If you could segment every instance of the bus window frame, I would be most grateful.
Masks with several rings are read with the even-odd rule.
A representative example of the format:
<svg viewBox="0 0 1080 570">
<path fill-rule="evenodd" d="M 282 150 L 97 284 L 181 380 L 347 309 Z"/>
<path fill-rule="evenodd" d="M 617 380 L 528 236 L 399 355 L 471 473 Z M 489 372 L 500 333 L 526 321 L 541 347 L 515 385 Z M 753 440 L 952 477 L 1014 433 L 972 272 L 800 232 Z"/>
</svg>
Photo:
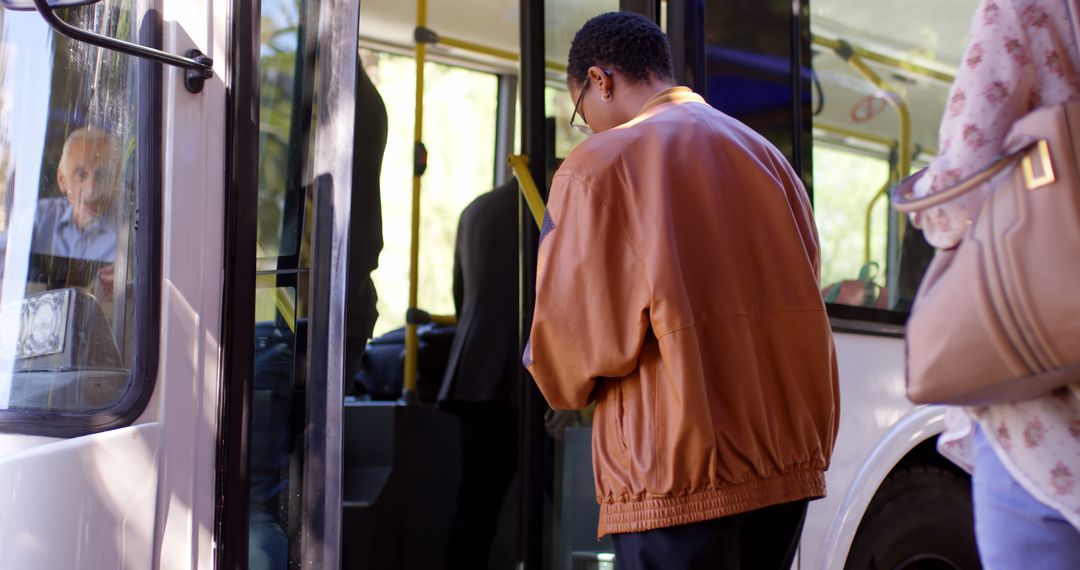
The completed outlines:
<svg viewBox="0 0 1080 570">
<path fill-rule="evenodd" d="M 134 278 L 133 358 L 127 390 L 117 402 L 106 409 L 83 412 L 49 410 L 15 409 L 0 409 L 0 432 L 63 438 L 70 438 L 111 430 L 130 425 L 142 414 L 150 400 L 156 385 L 159 356 L 161 289 L 162 180 L 161 173 L 162 66 L 146 59 L 138 59 L 138 140 L 140 148 L 138 155 L 139 182 L 136 191 L 135 273 Z M 160 50 L 163 24 L 159 0 L 134 0 L 137 13 L 139 43 Z"/>
</svg>

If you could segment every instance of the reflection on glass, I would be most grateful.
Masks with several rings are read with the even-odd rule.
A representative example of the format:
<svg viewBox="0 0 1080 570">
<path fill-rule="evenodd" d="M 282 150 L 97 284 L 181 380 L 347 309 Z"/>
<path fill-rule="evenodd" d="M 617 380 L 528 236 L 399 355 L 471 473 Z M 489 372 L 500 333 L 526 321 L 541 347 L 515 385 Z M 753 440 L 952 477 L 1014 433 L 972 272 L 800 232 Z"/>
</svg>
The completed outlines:
<svg viewBox="0 0 1080 570">
<path fill-rule="evenodd" d="M 0 409 L 9 408 L 82 412 L 106 409 L 118 402 L 127 389 L 134 354 L 132 282 L 134 278 L 134 204 L 139 181 L 138 98 L 139 62 L 134 58 L 55 35 L 37 14 L 0 10 L 0 282 L 0 320 L 5 332 L 0 338 Z M 66 18 L 78 27 L 136 42 L 137 4 L 132 0 L 105 0 L 92 7 L 70 10 Z"/>
<path fill-rule="evenodd" d="M 898 180 L 929 162 L 938 147 L 938 128 L 951 80 L 959 64 L 976 0 L 938 4 L 924 0 L 900 3 L 877 0 L 815 0 L 811 5 L 812 60 L 815 78 L 813 128 L 815 142 L 813 159 L 815 204 L 822 241 L 822 287 L 827 300 L 840 304 L 904 310 L 909 304 L 921 275 L 908 273 L 922 271 L 932 251 L 917 232 L 908 227 L 904 218 L 889 212 L 886 193 Z M 905 155 L 910 157 L 911 165 L 904 166 Z M 909 128 L 903 128 L 906 114 Z"/>
<path fill-rule="evenodd" d="M 730 2 L 722 0 L 707 0 L 705 9 L 706 81 L 703 87 L 709 103 L 721 111 L 738 119 L 769 139 L 795 165 L 794 149 L 795 119 L 792 85 L 791 44 L 791 1 L 787 0 L 766 0 L 758 2 Z"/>
<path fill-rule="evenodd" d="M 262 39 L 260 55 L 259 213 L 257 235 L 258 257 L 268 259 L 296 254 L 299 243 L 297 229 L 299 209 L 296 199 L 302 196 L 297 186 L 303 163 L 300 158 L 304 150 L 296 122 L 300 118 L 294 115 L 294 107 L 299 104 L 296 80 L 297 53 L 299 44 L 300 5 L 298 0 L 268 0 L 262 4 Z"/>
<path fill-rule="evenodd" d="M 313 24 L 310 19 L 317 5 L 297 0 L 264 0 L 261 5 L 259 184 L 258 194 L 257 263 L 258 274 L 255 294 L 254 355 L 250 441 L 249 569 L 258 570 L 281 570 L 298 567 L 300 463 L 300 446 L 295 443 L 303 424 L 302 409 L 304 389 L 303 368 L 306 334 L 312 199 L 304 178 L 312 141 L 310 100 L 314 70 L 309 67 L 313 59 L 304 56 L 305 35 Z"/>
</svg>

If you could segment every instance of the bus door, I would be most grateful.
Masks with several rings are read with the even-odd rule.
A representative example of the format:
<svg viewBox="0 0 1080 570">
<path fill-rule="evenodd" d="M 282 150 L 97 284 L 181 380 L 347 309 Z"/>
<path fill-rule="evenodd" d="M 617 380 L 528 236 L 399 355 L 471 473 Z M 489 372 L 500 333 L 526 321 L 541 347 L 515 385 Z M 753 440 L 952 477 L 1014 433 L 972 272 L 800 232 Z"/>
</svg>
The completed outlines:
<svg viewBox="0 0 1080 570">
<path fill-rule="evenodd" d="M 231 261 L 226 267 L 226 363 L 218 488 L 220 505 L 221 565 L 227 568 L 279 569 L 306 567 L 334 569 L 339 563 L 340 540 L 344 323 L 354 128 L 354 96 L 359 2 L 355 0 L 265 0 L 256 4 L 236 2 L 233 80 L 235 93 L 230 164 L 229 251 Z"/>
</svg>

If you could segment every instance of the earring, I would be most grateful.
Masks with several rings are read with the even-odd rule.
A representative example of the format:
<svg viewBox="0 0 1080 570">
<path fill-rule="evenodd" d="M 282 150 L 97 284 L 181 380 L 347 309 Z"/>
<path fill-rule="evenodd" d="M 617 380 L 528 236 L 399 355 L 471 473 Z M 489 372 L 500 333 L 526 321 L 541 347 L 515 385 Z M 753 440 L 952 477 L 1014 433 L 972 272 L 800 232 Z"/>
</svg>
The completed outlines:
<svg viewBox="0 0 1080 570">
<path fill-rule="evenodd" d="M 613 99 L 611 91 L 604 91 L 602 94 L 602 101 L 605 102 L 609 102 Z"/>
</svg>

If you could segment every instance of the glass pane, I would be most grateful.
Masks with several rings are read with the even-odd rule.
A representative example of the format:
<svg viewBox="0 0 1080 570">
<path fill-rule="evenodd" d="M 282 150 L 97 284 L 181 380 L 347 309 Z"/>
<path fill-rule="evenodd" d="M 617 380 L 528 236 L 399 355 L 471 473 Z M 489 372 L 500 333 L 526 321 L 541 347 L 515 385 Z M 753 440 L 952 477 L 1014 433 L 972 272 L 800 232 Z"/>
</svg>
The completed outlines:
<svg viewBox="0 0 1080 570">
<path fill-rule="evenodd" d="M 792 86 L 791 45 L 791 18 L 792 2 L 788 0 L 764 0 L 756 2 L 732 2 L 725 0 L 706 0 L 705 5 L 706 82 L 702 87 L 711 105 L 743 122 L 767 138 L 795 165 L 793 139 L 796 127 Z"/>
<path fill-rule="evenodd" d="M 453 286 L 453 251 L 459 213 L 478 195 L 491 189 L 494 180 L 498 93 L 498 80 L 495 75 L 437 63 L 425 65 L 424 141 L 428 151 L 428 169 L 423 178 L 418 303 L 421 308 L 433 314 L 454 314 Z M 402 326 L 408 305 L 410 236 L 411 229 L 415 83 L 415 62 L 413 58 L 366 50 L 360 50 L 365 70 L 384 100 L 389 121 L 381 178 L 384 247 L 372 279 L 378 292 L 378 319 L 374 335 L 378 336 Z"/>
<path fill-rule="evenodd" d="M 133 281 L 135 273 L 135 196 L 140 183 L 139 152 L 145 152 L 137 136 L 139 59 L 56 36 L 35 12 L 0 11 L 0 262 L 0 408 L 83 412 L 110 408 L 127 392 L 133 360 Z M 65 16 L 75 26 L 136 42 L 138 5 L 132 0 L 106 0 L 90 7 L 66 11 Z"/>
<path fill-rule="evenodd" d="M 886 191 L 901 178 L 927 164 L 938 148 L 938 125 L 944 110 L 948 89 L 960 62 L 976 0 L 966 0 L 942 4 L 922 0 L 900 3 L 877 0 L 815 0 L 811 4 L 812 59 L 815 78 L 813 132 L 815 142 L 813 159 L 815 208 L 822 239 L 822 285 L 827 301 L 840 304 L 906 310 L 932 251 L 917 231 L 907 225 L 905 218 L 888 210 Z M 851 51 L 857 55 L 849 60 L 842 56 Z M 907 129 L 902 122 L 905 114 L 910 117 Z"/>
<path fill-rule="evenodd" d="M 302 447 L 300 441 L 304 418 L 309 261 L 311 245 L 311 187 L 304 183 L 312 140 L 311 117 L 314 80 L 313 58 L 304 57 L 306 33 L 315 26 L 310 19 L 318 11 L 318 3 L 295 0 L 264 0 L 261 5 L 259 188 L 257 243 L 257 279 L 255 295 L 255 335 L 250 443 L 250 498 L 249 567 L 253 569 L 280 570 L 299 567 L 299 532 Z"/>
<path fill-rule="evenodd" d="M 303 195 L 298 187 L 303 166 L 304 142 L 299 122 L 301 118 L 294 108 L 302 103 L 296 79 L 297 54 L 299 43 L 300 3 L 296 0 L 269 0 L 262 5 L 262 38 L 260 58 L 260 89 L 259 220 L 257 235 L 257 256 L 261 259 L 260 268 L 274 267 L 275 257 L 297 254 L 301 208 L 298 198 Z"/>
<path fill-rule="evenodd" d="M 292 547 L 298 539 L 301 435 L 303 422 L 303 371 L 298 354 L 306 337 L 306 315 L 303 304 L 297 302 L 299 285 L 306 284 L 306 273 L 298 284 L 296 274 L 281 277 L 270 275 L 259 277 L 256 292 L 255 356 L 253 374 L 252 413 L 250 436 L 250 517 L 249 561 L 251 569 L 281 569 L 298 567 L 298 552 Z"/>
</svg>

